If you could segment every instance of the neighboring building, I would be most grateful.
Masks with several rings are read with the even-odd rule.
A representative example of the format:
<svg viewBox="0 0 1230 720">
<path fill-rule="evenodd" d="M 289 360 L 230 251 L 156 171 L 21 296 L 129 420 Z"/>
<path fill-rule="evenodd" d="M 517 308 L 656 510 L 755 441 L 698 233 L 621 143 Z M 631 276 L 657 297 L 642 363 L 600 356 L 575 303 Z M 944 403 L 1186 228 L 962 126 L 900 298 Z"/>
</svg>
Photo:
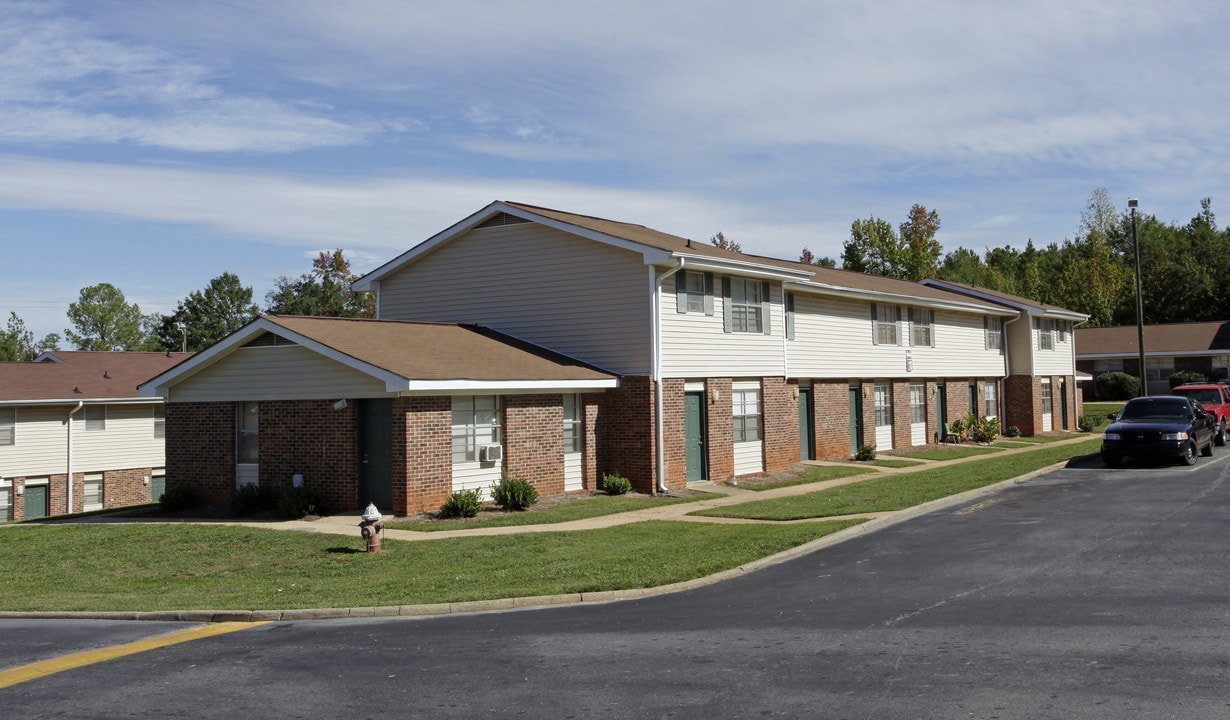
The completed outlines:
<svg viewBox="0 0 1230 720">
<path fill-rule="evenodd" d="M 1230 321 L 1216 321 L 1149 325 L 1143 326 L 1148 394 L 1165 394 L 1170 388 L 1169 377 L 1179 371 L 1197 371 L 1213 381 L 1230 379 Z M 1081 328 L 1076 331 L 1078 370 L 1094 377 L 1109 372 L 1123 372 L 1139 378 L 1139 330 L 1136 325 L 1113 327 Z M 1096 398 L 1096 383 L 1088 383 L 1085 388 L 1085 399 Z"/>
<path fill-rule="evenodd" d="M 596 487 L 603 473 L 622 473 L 641 491 L 661 492 L 697 481 L 776 471 L 802 459 L 849 457 L 864 443 L 885 450 L 926 444 L 942 437 L 947 422 L 973 414 L 996 416 L 1028 434 L 1075 427 L 1076 403 L 1071 326 L 1086 316 L 1003 295 L 979 296 L 970 289 L 921 284 L 734 252 L 635 225 L 515 203 L 495 202 L 359 279 L 354 289 L 377 292 L 379 320 L 344 325 L 307 325 L 302 318 L 266 318 L 141 388 L 168 400 L 169 477 L 219 496 L 244 480 L 286 485 L 294 473 L 340 483 L 330 498 L 348 509 L 367 503 L 362 463 L 345 447 L 362 447 L 372 430 L 359 415 L 330 410 L 340 400 L 381 400 L 392 408 L 393 434 L 391 511 L 398 514 L 437 509 L 452 489 L 488 485 L 503 469 L 526 476 L 543 492 Z M 553 385 L 525 371 L 494 385 L 480 359 L 451 346 L 481 326 L 492 343 L 521 342 L 523 350 L 541 358 L 569 358 L 599 376 L 563 376 Z M 204 469 L 204 440 L 225 451 L 227 436 L 242 450 L 248 419 L 259 425 L 258 463 L 221 464 Z M 336 465 L 305 472 L 302 449 L 285 439 L 301 431 L 337 444 Z M 452 357 L 448 381 L 391 365 L 441 354 Z M 428 342 L 400 335 L 426 323 L 446 323 L 453 329 Z M 393 371 L 398 381 L 376 386 L 348 382 L 378 370 Z M 473 447 L 497 444 L 500 460 L 477 458 Z M 293 343 L 281 358 L 252 342 Z M 324 328 L 347 327 L 344 339 Z M 377 347 L 385 361 L 366 356 Z"/>
<path fill-rule="evenodd" d="M 0 522 L 147 503 L 162 495 L 165 455 L 163 404 L 160 398 L 141 398 L 137 393 L 137 384 L 189 357 L 182 353 L 146 353 L 57 351 L 43 353 L 33 361 L 0 363 Z"/>
</svg>

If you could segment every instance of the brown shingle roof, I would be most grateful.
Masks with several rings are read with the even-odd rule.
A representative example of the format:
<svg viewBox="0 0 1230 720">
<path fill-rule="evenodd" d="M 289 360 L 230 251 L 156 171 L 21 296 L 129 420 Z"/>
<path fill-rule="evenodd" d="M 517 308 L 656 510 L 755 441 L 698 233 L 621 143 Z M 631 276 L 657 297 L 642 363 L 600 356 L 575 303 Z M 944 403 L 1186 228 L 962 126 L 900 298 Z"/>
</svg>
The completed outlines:
<svg viewBox="0 0 1230 720">
<path fill-rule="evenodd" d="M 1230 321 L 1146 325 L 1143 329 L 1146 355 L 1174 353 L 1226 352 L 1230 354 Z M 1118 355 L 1133 356 L 1139 353 L 1137 325 L 1113 327 L 1077 328 L 1074 334 L 1077 356 Z"/>
<path fill-rule="evenodd" d="M 39 362 L 0 362 L 0 403 L 64 401 L 71 402 L 110 399 L 138 399 L 137 386 L 191 356 L 191 353 L 111 352 L 54 351 L 48 354 L 62 361 L 56 362 L 50 359 Z"/>
</svg>

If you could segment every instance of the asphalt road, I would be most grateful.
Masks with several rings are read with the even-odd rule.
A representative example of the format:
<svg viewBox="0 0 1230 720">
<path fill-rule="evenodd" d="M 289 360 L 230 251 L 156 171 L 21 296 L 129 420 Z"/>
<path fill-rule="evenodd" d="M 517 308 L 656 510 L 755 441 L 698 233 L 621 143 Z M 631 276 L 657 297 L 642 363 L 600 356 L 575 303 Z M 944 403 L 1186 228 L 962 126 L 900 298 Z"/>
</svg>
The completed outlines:
<svg viewBox="0 0 1230 720">
<path fill-rule="evenodd" d="M 433 618 L 282 622 L 145 652 L 0 689 L 0 718 L 242 717 L 313 718 L 465 718 L 499 716 L 545 718 L 962 718 L 1047 719 L 1230 718 L 1230 453 L 1221 450 L 1193 467 L 1104 469 L 1096 458 L 965 505 L 942 510 L 736 579 L 689 592 L 616 603 Z M 0 669 L 54 654 L 53 643 L 73 649 L 164 631 L 141 624 L 75 623 L 0 620 Z"/>
</svg>

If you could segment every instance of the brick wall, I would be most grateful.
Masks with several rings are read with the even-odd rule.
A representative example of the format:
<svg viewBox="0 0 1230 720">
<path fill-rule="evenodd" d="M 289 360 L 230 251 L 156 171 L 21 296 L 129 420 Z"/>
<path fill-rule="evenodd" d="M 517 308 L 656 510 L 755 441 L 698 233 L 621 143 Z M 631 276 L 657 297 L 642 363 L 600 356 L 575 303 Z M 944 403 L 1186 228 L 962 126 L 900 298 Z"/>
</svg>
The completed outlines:
<svg viewBox="0 0 1230 720">
<path fill-rule="evenodd" d="M 339 410 L 332 409 L 332 401 L 322 400 L 260 402 L 259 407 L 259 462 L 261 486 L 279 491 L 292 486 L 294 474 L 302 474 L 306 486 L 320 494 L 322 511 L 351 510 L 357 506 L 357 477 L 358 471 L 356 417 L 355 403 Z"/>
<path fill-rule="evenodd" d="M 849 383 L 845 381 L 814 381 L 812 386 L 813 398 L 813 421 L 816 457 L 821 459 L 846 458 L 851 456 L 849 397 Z"/>
<path fill-rule="evenodd" d="M 667 470 L 667 486 L 671 488 L 682 488 L 686 486 L 687 478 L 685 394 L 686 384 L 683 379 L 672 378 L 662 381 L 664 396 L 663 400 L 664 448 Z"/>
<path fill-rule="evenodd" d="M 451 444 L 452 402 L 450 396 L 436 397 L 404 397 L 394 400 L 392 414 L 392 464 L 394 513 L 399 515 L 438 510 L 452 491 L 452 465 Z"/>
<path fill-rule="evenodd" d="M 652 380 L 647 376 L 629 376 L 621 378 L 620 387 L 607 390 L 602 401 L 602 408 L 596 423 L 596 432 L 599 439 L 598 474 L 615 473 L 628 477 L 636 491 L 650 493 L 655 491 L 654 395 Z"/>
<path fill-rule="evenodd" d="M 1027 375 L 1011 375 L 1004 382 L 1005 406 L 1003 428 L 1016 425 L 1023 436 L 1034 436 L 1042 430 L 1041 385 L 1041 378 Z"/>
<path fill-rule="evenodd" d="M 718 482 L 728 482 L 734 478 L 734 456 L 732 382 L 732 378 L 711 378 L 706 381 L 705 397 L 707 420 L 707 444 L 706 444 L 709 479 Z"/>
<path fill-rule="evenodd" d="M 235 406 L 231 403 L 167 403 L 166 408 L 166 484 L 168 492 L 180 486 L 189 487 L 204 503 L 228 503 L 235 487 Z"/>
<path fill-rule="evenodd" d="M 584 419 L 583 423 L 584 443 L 582 460 L 583 470 L 583 487 L 587 490 L 597 490 L 600 478 L 598 467 L 599 448 L 597 430 L 598 419 L 602 403 L 602 395 L 589 393 L 581 395 Z"/>
<path fill-rule="evenodd" d="M 540 495 L 563 494 L 565 482 L 564 474 L 563 417 L 562 395 L 504 395 L 504 431 L 505 469 L 511 475 L 524 478 L 534 485 Z"/>
<path fill-rule="evenodd" d="M 800 460 L 799 402 L 796 395 L 798 387 L 797 381 L 788 382 L 781 377 L 766 377 L 761 380 L 764 436 L 764 467 L 767 472 L 777 472 L 788 468 Z"/>
</svg>

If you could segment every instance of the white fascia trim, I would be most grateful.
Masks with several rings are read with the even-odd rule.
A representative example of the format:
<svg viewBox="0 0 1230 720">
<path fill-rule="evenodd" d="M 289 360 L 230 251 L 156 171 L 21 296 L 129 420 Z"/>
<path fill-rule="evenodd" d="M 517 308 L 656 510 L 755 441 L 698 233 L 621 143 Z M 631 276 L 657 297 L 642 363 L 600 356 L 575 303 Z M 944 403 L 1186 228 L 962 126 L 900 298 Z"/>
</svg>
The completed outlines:
<svg viewBox="0 0 1230 720">
<path fill-rule="evenodd" d="M 559 391 L 567 392 L 603 390 L 618 387 L 618 379 L 614 378 L 607 380 L 587 380 L 565 381 L 556 380 L 512 381 L 448 380 L 426 381 L 409 381 L 393 391 L 416 393 L 449 393 L 465 391 L 482 391 L 498 393 L 506 393 L 519 391 L 534 392 Z"/>
<path fill-rule="evenodd" d="M 987 302 L 1012 307 L 1029 316 L 1034 317 L 1060 318 L 1078 321 L 1082 323 L 1088 321 L 1089 315 L 1073 311 L 1064 310 L 1055 308 L 1050 310 L 1026 303 L 1017 302 L 969 288 L 955 286 L 943 281 L 928 278 L 918 282 L 923 285 L 934 288 L 978 298 Z"/>
<path fill-rule="evenodd" d="M 911 305 L 923 307 L 951 310 L 1003 317 L 1016 317 L 1020 315 L 1019 311 L 1001 307 L 955 301 L 946 301 L 896 293 L 888 293 L 812 282 L 788 284 L 785 289 L 789 291 L 799 291 L 807 293 L 881 302 Z"/>
<path fill-rule="evenodd" d="M 779 280 L 784 283 L 792 281 L 804 282 L 812 273 L 805 271 L 796 271 L 772 265 L 681 253 L 672 253 L 672 259 L 686 261 L 686 270 L 710 271 L 726 274 L 736 274 L 742 276 Z"/>
<path fill-rule="evenodd" d="M 73 398 L 30 400 L 0 400 L 0 406 L 61 406 L 82 404 L 89 405 L 160 405 L 164 402 L 161 397 L 121 397 L 119 398 L 97 398 L 83 399 Z"/>
</svg>

